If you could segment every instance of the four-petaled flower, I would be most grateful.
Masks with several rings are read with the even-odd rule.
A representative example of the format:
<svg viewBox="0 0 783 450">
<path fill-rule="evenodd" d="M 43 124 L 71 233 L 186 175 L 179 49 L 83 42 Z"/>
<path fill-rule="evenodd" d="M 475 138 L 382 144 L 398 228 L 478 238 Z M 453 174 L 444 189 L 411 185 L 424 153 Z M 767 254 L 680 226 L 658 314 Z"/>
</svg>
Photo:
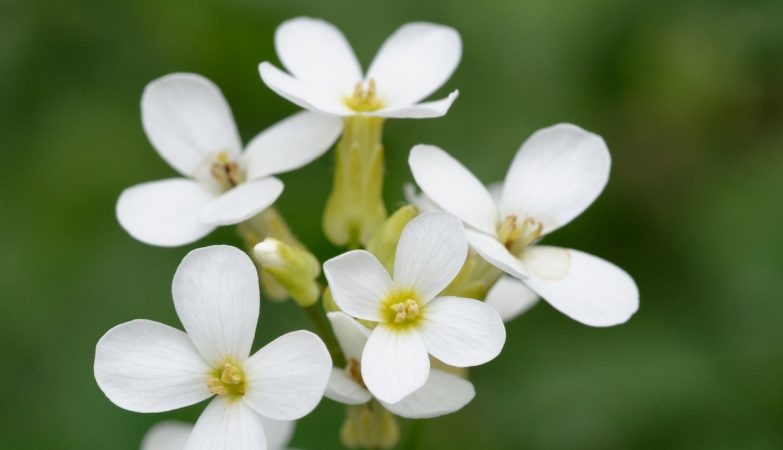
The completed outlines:
<svg viewBox="0 0 783 450">
<path fill-rule="evenodd" d="M 199 418 L 185 446 L 185 450 L 254 450 L 267 448 L 261 416 L 276 420 L 296 420 L 307 414 L 317 406 L 325 390 L 332 366 L 329 354 L 321 340 L 310 331 L 297 331 L 282 335 L 249 357 L 259 313 L 259 287 L 256 268 L 246 254 L 231 246 L 212 246 L 192 251 L 184 258 L 174 277 L 172 291 L 176 311 L 187 333 L 154 321 L 137 320 L 116 326 L 105 334 L 97 344 L 94 371 L 99 386 L 112 402 L 125 409 L 138 412 L 162 412 L 187 406 L 214 397 Z"/>
<path fill-rule="evenodd" d="M 119 222 L 134 238 L 149 244 L 161 246 L 179 246 L 196 241 L 219 226 L 236 224 L 248 219 L 271 205 L 282 192 L 283 183 L 271 175 L 296 169 L 310 162 L 330 148 L 342 130 L 342 122 L 331 116 L 309 112 L 301 112 L 284 119 L 256 136 L 244 150 L 230 108 L 218 87 L 205 78 L 195 74 L 170 74 L 149 83 L 144 92 L 141 104 L 144 129 L 151 143 L 163 159 L 187 178 L 174 178 L 140 184 L 124 190 L 117 203 L 116 211 Z"/>
<path fill-rule="evenodd" d="M 637 311 L 639 302 L 637 285 L 626 272 L 603 259 L 575 250 L 549 246 L 535 245 L 543 236 L 568 223 L 586 209 L 598 196 L 608 181 L 610 162 L 609 152 L 602 138 L 573 125 L 559 124 L 536 132 L 521 146 L 506 176 L 499 202 L 494 202 L 491 195 L 478 179 L 457 161 L 441 149 L 427 145 L 417 145 L 412 149 L 409 161 L 415 180 L 425 194 L 442 209 L 456 215 L 470 228 L 466 231 L 471 247 L 491 264 L 526 283 L 530 288 L 557 309 L 577 321 L 594 326 L 610 326 L 625 322 Z"/>
<path fill-rule="evenodd" d="M 444 116 L 459 93 L 455 90 L 445 99 L 423 103 L 417 103 L 433 93 L 451 76 L 461 57 L 461 40 L 456 30 L 446 26 L 428 23 L 410 23 L 402 26 L 386 40 L 365 74 L 344 35 L 330 23 L 317 19 L 301 17 L 286 21 L 279 26 L 275 34 L 275 46 L 281 62 L 290 75 L 267 62 L 262 62 L 259 67 L 261 77 L 268 87 L 286 99 L 306 109 L 341 116 L 364 115 L 391 118 L 430 118 Z"/>
<path fill-rule="evenodd" d="M 350 251 L 325 262 L 324 269 L 335 302 L 342 311 L 356 318 L 378 323 L 369 336 L 360 361 L 362 380 L 372 394 L 385 403 L 397 403 L 423 386 L 427 380 L 430 372 L 429 354 L 451 366 L 466 367 L 485 363 L 498 355 L 505 341 L 505 329 L 499 316 L 493 308 L 478 300 L 454 297 L 438 297 L 439 293 L 451 282 L 460 270 L 467 256 L 467 245 L 464 228 L 457 218 L 441 211 L 418 216 L 405 227 L 397 245 L 392 279 L 383 266 L 371 253 L 361 250 Z"/>
<path fill-rule="evenodd" d="M 333 368 L 327 387 L 325 397 L 339 402 L 352 405 L 364 404 L 372 400 L 373 396 L 364 383 L 361 371 L 362 354 L 371 330 L 342 312 L 330 312 L 328 316 L 347 363 L 345 368 Z M 436 417 L 457 411 L 471 401 L 476 394 L 472 383 L 455 375 L 436 369 L 431 369 L 426 383 L 420 388 L 397 403 L 391 404 L 381 401 L 384 407 L 398 416 L 415 419 Z"/>
</svg>

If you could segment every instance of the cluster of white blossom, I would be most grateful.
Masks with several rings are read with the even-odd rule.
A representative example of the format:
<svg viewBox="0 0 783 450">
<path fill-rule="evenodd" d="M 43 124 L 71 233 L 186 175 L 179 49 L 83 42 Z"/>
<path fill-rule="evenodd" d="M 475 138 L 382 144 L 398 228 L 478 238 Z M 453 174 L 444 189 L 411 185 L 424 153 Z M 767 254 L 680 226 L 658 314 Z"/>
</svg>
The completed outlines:
<svg viewBox="0 0 783 450">
<path fill-rule="evenodd" d="M 499 356 L 507 339 L 504 324 L 543 299 L 570 318 L 591 326 L 610 326 L 626 322 L 638 308 L 638 289 L 630 276 L 613 264 L 580 251 L 538 244 L 545 235 L 570 222 L 594 201 L 607 183 L 611 157 L 602 138 L 573 125 L 560 124 L 535 132 L 520 148 L 503 183 L 487 187 L 446 152 L 432 145 L 415 145 L 408 160 L 417 187 L 406 185 L 407 204 L 389 216 L 382 199 L 383 171 L 382 125 L 386 118 L 431 118 L 444 116 L 459 94 L 456 90 L 442 100 L 421 102 L 446 82 L 461 59 L 461 40 L 455 29 L 426 22 L 403 25 L 386 40 L 365 74 L 342 32 L 320 19 L 296 18 L 281 24 L 275 35 L 275 47 L 286 72 L 265 61 L 259 65 L 261 78 L 274 92 L 305 109 L 262 131 L 243 148 L 232 113 L 220 90 L 212 82 L 196 74 L 172 74 L 151 82 L 143 93 L 141 105 L 144 130 L 159 155 L 184 177 L 135 185 L 121 193 L 116 210 L 119 223 L 137 240 L 161 247 L 193 243 L 221 225 L 236 225 L 250 253 L 223 245 L 195 249 L 183 258 L 171 285 L 174 305 L 185 332 L 150 320 L 133 320 L 109 330 L 97 344 L 94 373 L 100 387 L 113 404 L 134 412 L 164 412 L 212 399 L 194 426 L 166 421 L 152 428 L 141 444 L 143 450 L 284 450 L 293 432 L 293 422 L 314 410 L 323 397 L 349 405 L 339 436 L 346 447 L 392 448 L 400 438 L 395 416 L 413 419 L 430 418 L 455 412 L 473 400 L 476 392 L 465 368 L 483 364 Z M 285 187 L 274 175 L 299 168 L 325 153 L 337 140 L 333 186 L 322 219 L 325 236 L 336 245 L 352 249 L 321 264 L 298 239 L 273 205 Z M 320 335 L 301 330 L 280 336 L 251 355 L 260 308 L 260 286 L 271 300 L 293 299 L 313 321 Z M 319 283 L 322 268 L 328 287 Z"/>
</svg>

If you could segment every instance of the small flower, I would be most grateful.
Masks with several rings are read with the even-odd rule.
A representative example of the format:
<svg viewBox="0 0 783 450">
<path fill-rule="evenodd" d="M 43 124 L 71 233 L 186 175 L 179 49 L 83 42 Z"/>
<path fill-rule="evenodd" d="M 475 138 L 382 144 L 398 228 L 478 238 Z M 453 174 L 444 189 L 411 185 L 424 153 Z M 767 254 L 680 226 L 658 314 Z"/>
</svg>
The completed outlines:
<svg viewBox="0 0 783 450">
<path fill-rule="evenodd" d="M 142 441 L 141 450 L 184 450 L 188 439 L 193 429 L 192 425 L 177 421 L 170 420 L 156 424 L 147 432 Z M 262 416 L 261 419 L 266 440 L 268 450 L 285 450 L 292 437 L 294 428 L 295 422 L 291 421 L 279 421 L 268 419 Z"/>
<path fill-rule="evenodd" d="M 361 367 L 362 354 L 371 331 L 343 312 L 331 312 L 328 316 L 347 363 L 345 368 L 333 368 L 325 396 L 333 400 L 350 405 L 357 405 L 369 402 L 373 397 L 363 381 Z M 431 369 L 426 383 L 420 388 L 397 403 L 392 404 L 379 400 L 386 409 L 399 416 L 413 419 L 430 418 L 452 413 L 462 408 L 474 398 L 475 392 L 473 385 L 468 381 L 459 377 L 437 369 Z"/>
<path fill-rule="evenodd" d="M 397 247 L 392 279 L 379 260 L 367 251 L 355 250 L 331 259 L 324 264 L 324 271 L 336 303 L 340 309 L 353 317 L 377 323 L 370 335 L 360 361 L 362 378 L 369 391 L 381 401 L 391 404 L 399 402 L 422 387 L 429 377 L 430 365 L 428 353 L 447 364 L 458 367 L 474 366 L 488 362 L 499 354 L 505 341 L 505 329 L 496 311 L 484 303 L 476 300 L 456 297 L 437 297 L 460 270 L 467 255 L 465 232 L 458 219 L 442 211 L 422 215 L 410 221 L 403 231 Z"/>
<path fill-rule="evenodd" d="M 472 248 L 494 266 L 519 279 L 558 310 L 579 322 L 594 326 L 610 326 L 626 322 L 638 309 L 638 289 L 632 278 L 624 271 L 611 263 L 580 251 L 536 244 L 543 236 L 568 223 L 588 207 L 599 195 L 608 180 L 610 155 L 602 138 L 573 125 L 561 124 L 535 132 L 520 148 L 507 174 L 499 201 L 494 201 L 489 191 L 461 164 L 442 150 L 434 146 L 418 145 L 411 152 L 409 162 L 416 182 L 427 196 L 441 208 L 459 217 L 469 228 L 466 232 Z"/>
<path fill-rule="evenodd" d="M 459 93 L 455 90 L 447 98 L 431 102 L 417 103 L 435 92 L 452 74 L 459 62 L 462 49 L 460 37 L 456 30 L 446 26 L 429 23 L 410 23 L 402 26 L 386 40 L 365 74 L 344 35 L 333 24 L 317 19 L 301 17 L 285 21 L 275 32 L 275 45 L 279 58 L 290 75 L 267 62 L 261 63 L 259 67 L 261 78 L 272 90 L 288 100 L 306 109 L 341 116 L 365 115 L 392 118 L 429 118 L 444 116 Z"/>
<path fill-rule="evenodd" d="M 283 183 L 271 175 L 296 169 L 318 157 L 332 145 L 342 130 L 341 121 L 326 115 L 304 112 L 290 116 L 257 135 L 244 150 L 230 109 L 219 88 L 205 78 L 195 74 L 178 73 L 165 76 L 148 84 L 142 97 L 142 122 L 148 138 L 161 157 L 185 177 L 144 183 L 125 189 L 118 200 L 116 210 L 119 223 L 135 238 L 150 245 L 175 246 L 191 243 L 205 236 L 218 226 L 241 223 L 273 204 L 282 191 Z"/>
<path fill-rule="evenodd" d="M 297 331 L 282 335 L 249 357 L 259 313 L 259 287 L 256 269 L 247 255 L 231 246 L 213 246 L 192 251 L 183 260 L 174 277 L 172 290 L 176 311 L 187 333 L 154 321 L 136 320 L 114 327 L 97 344 L 94 369 L 97 383 L 109 399 L 119 407 L 136 412 L 162 412 L 187 406 L 214 397 L 199 418 L 185 446 L 185 450 L 266 449 L 266 439 L 261 417 L 277 420 L 297 420 L 313 410 L 323 395 L 331 368 L 331 359 L 323 342 L 310 331 Z"/>
</svg>

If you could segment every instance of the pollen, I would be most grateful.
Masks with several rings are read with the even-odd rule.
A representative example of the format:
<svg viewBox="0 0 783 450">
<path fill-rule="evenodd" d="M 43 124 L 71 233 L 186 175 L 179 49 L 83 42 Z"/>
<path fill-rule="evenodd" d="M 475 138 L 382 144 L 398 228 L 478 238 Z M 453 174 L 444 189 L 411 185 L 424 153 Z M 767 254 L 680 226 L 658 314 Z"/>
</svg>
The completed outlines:
<svg viewBox="0 0 783 450">
<path fill-rule="evenodd" d="M 216 395 L 225 395 L 235 397 L 244 395 L 246 387 L 245 379 L 241 367 L 237 364 L 226 362 L 222 368 L 218 368 L 212 373 L 212 377 L 208 379 L 207 384 L 210 391 Z"/>
<path fill-rule="evenodd" d="M 409 321 L 419 316 L 420 312 L 418 303 L 414 299 L 409 299 L 404 302 L 396 303 L 390 306 L 390 309 L 396 313 L 394 320 L 394 322 L 399 324 L 404 322 Z"/>
<path fill-rule="evenodd" d="M 375 111 L 383 107 L 383 102 L 378 98 L 376 90 L 376 84 L 374 79 L 370 79 L 366 84 L 360 81 L 356 83 L 352 97 L 346 97 L 344 101 L 346 105 L 355 111 L 360 112 L 370 112 Z"/>
<path fill-rule="evenodd" d="M 521 222 L 516 215 L 512 214 L 505 217 L 503 221 L 498 227 L 498 239 L 512 254 L 517 255 L 521 254 L 524 249 L 540 238 L 542 234 L 543 224 L 531 218 L 526 218 Z"/>
<path fill-rule="evenodd" d="M 222 150 L 217 156 L 210 166 L 210 172 L 213 177 L 223 189 L 227 190 L 236 186 L 244 181 L 244 175 L 239 165 L 235 162 L 230 160 L 226 152 Z"/>
</svg>

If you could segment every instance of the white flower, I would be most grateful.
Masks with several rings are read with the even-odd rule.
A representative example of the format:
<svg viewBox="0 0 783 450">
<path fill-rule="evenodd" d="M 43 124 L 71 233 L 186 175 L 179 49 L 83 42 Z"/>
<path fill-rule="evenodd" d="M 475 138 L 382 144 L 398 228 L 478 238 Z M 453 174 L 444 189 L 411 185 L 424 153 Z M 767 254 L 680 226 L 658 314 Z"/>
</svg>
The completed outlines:
<svg viewBox="0 0 783 450">
<path fill-rule="evenodd" d="M 610 165 L 610 155 L 602 138 L 573 125 L 561 124 L 535 132 L 520 148 L 506 176 L 500 200 L 496 202 L 484 186 L 462 165 L 442 150 L 434 146 L 418 145 L 411 151 L 409 161 L 415 180 L 426 195 L 440 207 L 462 219 L 471 229 L 466 231 L 471 247 L 491 264 L 519 279 L 557 309 L 577 321 L 594 326 L 612 326 L 627 321 L 638 308 L 638 289 L 632 278 L 618 267 L 604 260 L 579 251 L 535 244 L 544 236 L 574 219 L 594 201 L 607 183 Z"/>
<path fill-rule="evenodd" d="M 149 83 L 144 92 L 141 105 L 143 126 L 150 142 L 164 160 L 185 177 L 144 183 L 126 189 L 117 201 L 116 211 L 119 222 L 134 238 L 149 244 L 161 246 L 179 246 L 196 241 L 221 225 L 237 224 L 257 214 L 272 204 L 282 192 L 283 183 L 271 175 L 296 169 L 318 157 L 332 145 L 343 129 L 341 121 L 326 115 L 304 112 L 290 116 L 257 135 L 243 152 L 241 140 L 230 109 L 219 88 L 200 75 L 179 73 L 168 75 Z"/>
<path fill-rule="evenodd" d="M 410 221 L 403 231 L 397 247 L 392 279 L 379 261 L 369 252 L 361 250 L 352 251 L 331 259 L 324 264 L 324 270 L 335 302 L 341 310 L 354 317 L 378 323 L 371 333 L 361 357 L 361 375 L 366 386 L 375 397 L 386 403 L 397 403 L 423 386 L 428 378 L 430 367 L 428 353 L 449 365 L 463 367 L 483 364 L 498 355 L 505 341 L 505 329 L 499 316 L 493 308 L 477 300 L 454 297 L 436 297 L 459 272 L 466 258 L 467 246 L 464 229 L 458 219 L 442 211 L 421 215 Z"/>
<path fill-rule="evenodd" d="M 177 421 L 170 420 L 156 424 L 147 432 L 142 441 L 141 450 L 184 450 L 188 439 L 193 429 L 192 425 Z M 268 450 L 285 450 L 292 437 L 295 422 L 291 421 L 279 421 L 268 419 L 262 416 L 261 419 L 266 439 Z"/>
<path fill-rule="evenodd" d="M 484 301 L 496 310 L 504 322 L 509 322 L 527 311 L 538 303 L 540 297 L 520 280 L 509 276 L 502 276 L 489 290 Z M 402 188 L 407 202 L 414 205 L 421 212 L 443 211 L 440 207 L 436 204 L 423 192 L 417 192 L 415 186 L 410 183 L 405 183 Z M 502 182 L 497 182 L 489 185 L 488 190 L 494 201 L 498 204 L 502 191 Z"/>
<path fill-rule="evenodd" d="M 183 260 L 174 277 L 172 290 L 176 311 L 187 333 L 154 321 L 136 320 L 114 327 L 103 336 L 97 345 L 94 370 L 99 386 L 111 401 L 122 408 L 138 412 L 161 412 L 188 406 L 215 396 L 200 416 L 186 445 L 185 450 L 266 449 L 266 443 L 261 416 L 276 420 L 297 420 L 313 410 L 323 395 L 331 369 L 331 359 L 322 341 L 310 331 L 297 331 L 282 335 L 249 357 L 259 313 L 259 287 L 256 269 L 249 257 L 238 249 L 228 246 L 213 246 L 192 251 Z"/>
<path fill-rule="evenodd" d="M 275 32 L 275 45 L 279 58 L 290 75 L 267 62 L 262 62 L 259 67 L 261 78 L 277 94 L 306 109 L 341 116 L 364 115 L 392 118 L 429 118 L 444 116 L 459 93 L 455 90 L 447 98 L 431 102 L 417 103 L 430 95 L 448 80 L 461 59 L 461 40 L 456 30 L 446 26 L 429 23 L 410 23 L 402 26 L 386 40 L 365 74 L 344 35 L 333 24 L 317 19 L 300 17 L 283 22 Z"/>
<path fill-rule="evenodd" d="M 372 395 L 366 387 L 362 378 L 361 367 L 362 354 L 371 330 L 342 312 L 331 312 L 328 316 L 347 363 L 345 368 L 333 368 L 325 395 L 326 397 L 339 402 L 353 405 L 364 404 L 372 399 Z M 420 388 L 397 403 L 391 404 L 381 401 L 384 407 L 398 416 L 409 418 L 430 418 L 455 412 L 471 401 L 475 395 L 474 387 L 469 381 L 437 369 L 431 369 L 426 383 Z"/>
</svg>

